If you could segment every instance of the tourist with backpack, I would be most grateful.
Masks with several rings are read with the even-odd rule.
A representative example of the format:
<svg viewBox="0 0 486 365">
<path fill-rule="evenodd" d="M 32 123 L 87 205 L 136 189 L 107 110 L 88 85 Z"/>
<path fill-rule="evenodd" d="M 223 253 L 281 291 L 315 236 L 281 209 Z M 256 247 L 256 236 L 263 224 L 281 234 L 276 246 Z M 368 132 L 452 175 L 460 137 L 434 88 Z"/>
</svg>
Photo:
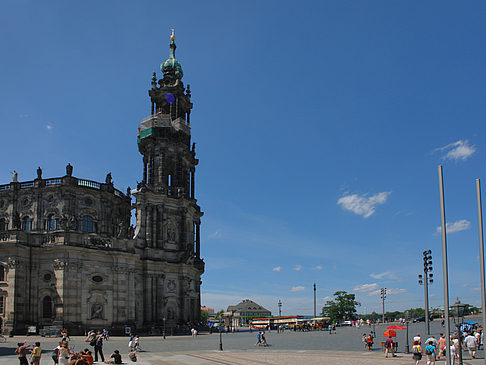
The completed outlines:
<svg viewBox="0 0 486 365">
<path fill-rule="evenodd" d="M 425 349 L 426 357 L 427 361 L 427 365 L 435 365 L 435 361 L 437 353 L 436 347 L 434 341 L 430 340 L 431 341 L 428 341 L 426 346 Z"/>
<path fill-rule="evenodd" d="M 396 357 L 395 353 L 394 352 L 394 344 L 393 340 L 391 336 L 389 336 L 389 337 L 385 342 L 384 347 L 385 345 L 385 355 L 386 359 L 388 357 L 388 353 L 391 352 L 392 356 L 395 357 Z"/>
<path fill-rule="evenodd" d="M 420 343 L 419 345 L 419 341 L 415 340 L 413 343 L 412 351 L 413 357 L 413 358 L 415 361 L 415 365 L 419 365 L 419 363 L 422 358 L 422 349 Z"/>
</svg>

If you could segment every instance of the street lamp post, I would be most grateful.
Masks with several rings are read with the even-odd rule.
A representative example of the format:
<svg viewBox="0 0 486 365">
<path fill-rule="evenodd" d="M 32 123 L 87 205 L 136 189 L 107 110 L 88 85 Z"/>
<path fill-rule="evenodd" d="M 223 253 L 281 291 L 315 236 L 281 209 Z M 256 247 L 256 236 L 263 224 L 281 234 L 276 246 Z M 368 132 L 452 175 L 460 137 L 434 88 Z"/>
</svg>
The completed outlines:
<svg viewBox="0 0 486 365">
<path fill-rule="evenodd" d="M 385 321 L 385 306 L 386 292 L 386 288 L 381 288 L 380 293 L 381 291 L 382 307 L 382 322 L 384 325 Z"/>
<path fill-rule="evenodd" d="M 429 336 L 430 334 L 430 318 L 429 311 L 428 288 L 428 284 L 433 284 L 433 274 L 428 272 L 433 271 L 432 262 L 431 250 L 424 250 L 423 253 L 423 268 L 424 272 L 423 277 L 420 273 L 418 276 L 418 282 L 420 285 L 424 285 L 425 312 L 426 331 Z"/>
<path fill-rule="evenodd" d="M 314 282 L 313 286 L 314 296 L 314 318 L 316 318 L 316 285 Z"/>
<path fill-rule="evenodd" d="M 220 342 L 219 343 L 219 351 L 223 351 L 222 338 L 221 322 L 220 321 L 219 330 L 219 336 L 220 334 L 219 338 Z"/>
<path fill-rule="evenodd" d="M 457 298 L 455 302 L 451 307 L 452 309 L 452 313 L 454 317 L 454 323 L 456 324 L 457 332 L 459 343 L 459 365 L 463 365 L 462 350 L 462 333 L 461 328 L 462 320 L 464 316 L 466 305 L 461 303 L 459 299 Z M 457 317 L 457 322 L 456 320 Z"/>
<path fill-rule="evenodd" d="M 163 338 L 166 339 L 166 318 L 164 315 L 163 320 Z"/>
<path fill-rule="evenodd" d="M 279 309 L 279 319 L 281 316 L 281 311 L 282 303 L 280 299 L 279 300 L 277 304 Z"/>
<path fill-rule="evenodd" d="M 406 353 L 408 354 L 410 353 L 409 346 L 409 327 L 410 313 L 408 310 L 405 312 L 406 328 Z"/>
</svg>

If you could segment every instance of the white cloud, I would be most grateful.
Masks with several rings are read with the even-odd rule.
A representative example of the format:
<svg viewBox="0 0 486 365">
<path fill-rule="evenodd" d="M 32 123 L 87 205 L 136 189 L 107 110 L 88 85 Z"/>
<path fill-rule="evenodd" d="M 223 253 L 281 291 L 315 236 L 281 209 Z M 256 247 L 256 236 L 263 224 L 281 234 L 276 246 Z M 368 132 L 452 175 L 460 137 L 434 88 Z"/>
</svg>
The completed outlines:
<svg viewBox="0 0 486 365">
<path fill-rule="evenodd" d="M 217 229 L 216 231 L 208 235 L 208 239 L 213 239 L 219 237 L 221 233 L 221 229 Z"/>
<path fill-rule="evenodd" d="M 470 229 L 471 224 L 468 220 L 464 219 L 458 221 L 446 224 L 446 232 L 449 233 L 453 233 L 462 231 Z M 437 233 L 441 233 L 441 226 L 439 226 L 435 229 Z"/>
<path fill-rule="evenodd" d="M 393 295 L 405 293 L 407 292 L 407 290 L 403 288 L 389 288 L 391 289 L 387 289 L 387 294 Z"/>
<path fill-rule="evenodd" d="M 370 284 L 364 284 L 358 285 L 353 288 L 353 291 L 362 292 L 368 292 L 374 290 L 378 288 L 378 284 L 376 283 L 372 283 Z"/>
<path fill-rule="evenodd" d="M 292 287 L 290 290 L 290 292 L 297 292 L 304 291 L 305 289 L 305 287 L 303 286 L 294 286 L 296 287 Z"/>
<path fill-rule="evenodd" d="M 371 277 L 378 280 L 382 279 L 393 280 L 397 280 L 397 276 L 393 273 L 389 271 L 386 271 L 381 273 L 375 274 L 376 273 L 371 273 L 370 276 Z"/>
<path fill-rule="evenodd" d="M 318 265 L 314 267 L 313 270 L 321 270 L 324 268 L 320 265 Z"/>
<path fill-rule="evenodd" d="M 387 199 L 391 192 L 381 192 L 371 196 L 354 194 L 346 195 L 340 198 L 337 203 L 339 205 L 345 210 L 349 210 L 356 214 L 361 215 L 365 218 L 367 218 L 374 214 L 376 209 L 376 205 L 385 203 Z"/>
<path fill-rule="evenodd" d="M 440 151 L 443 153 L 442 158 L 456 161 L 469 159 L 468 158 L 477 151 L 475 145 L 470 145 L 468 140 L 460 140 L 453 143 L 447 145 L 443 147 L 438 148 L 434 151 Z"/>
<path fill-rule="evenodd" d="M 46 126 L 46 129 L 50 131 L 50 129 L 51 131 L 53 127 L 52 124 L 48 123 Z"/>
<path fill-rule="evenodd" d="M 302 270 L 302 266 L 300 265 L 295 265 L 294 268 L 295 271 L 301 271 Z"/>
<path fill-rule="evenodd" d="M 279 266 L 277 267 L 275 267 L 271 270 L 273 271 L 280 272 L 281 271 L 281 267 Z"/>
</svg>

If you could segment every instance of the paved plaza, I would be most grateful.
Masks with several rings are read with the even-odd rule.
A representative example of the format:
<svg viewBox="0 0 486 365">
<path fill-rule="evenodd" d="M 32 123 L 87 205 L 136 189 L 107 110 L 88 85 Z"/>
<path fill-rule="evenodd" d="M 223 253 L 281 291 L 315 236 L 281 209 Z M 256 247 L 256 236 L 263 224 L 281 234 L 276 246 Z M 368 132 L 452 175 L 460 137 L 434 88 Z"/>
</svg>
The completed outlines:
<svg viewBox="0 0 486 365">
<path fill-rule="evenodd" d="M 385 359 L 380 343 L 384 339 L 382 335 L 386 326 L 376 326 L 375 350 L 371 352 L 363 351 L 362 334 L 370 331 L 370 327 L 356 328 L 346 327 L 337 329 L 337 334 L 330 335 L 327 331 L 315 332 L 286 332 L 278 334 L 276 331 L 266 332 L 269 347 L 255 347 L 256 332 L 240 332 L 222 335 L 223 351 L 219 351 L 219 334 L 203 334 L 193 338 L 189 336 L 159 337 L 141 337 L 141 348 L 138 364 L 144 365 L 213 364 L 232 364 L 236 365 L 257 364 L 343 364 L 370 365 L 393 364 L 397 365 L 414 363 L 410 354 L 405 354 L 406 330 L 396 332 L 399 345 L 398 357 Z M 7 343 L 0 344 L 0 365 L 13 365 L 18 363 L 13 353 L 16 343 L 27 338 L 18 336 L 8 339 Z M 113 337 L 103 345 L 106 359 L 116 348 L 123 354 L 123 360 L 127 363 L 128 337 Z M 55 338 L 27 337 L 29 344 L 39 340 L 44 350 L 41 365 L 53 364 L 50 354 L 59 339 Z M 410 338 L 419 332 L 426 340 L 424 323 L 410 324 L 409 333 Z M 82 337 L 73 337 L 70 343 L 77 351 L 89 347 Z M 483 351 L 479 351 L 477 360 L 471 361 L 466 354 L 464 364 L 484 364 Z M 431 333 L 436 336 L 443 330 L 436 321 L 431 323 Z M 421 363 L 426 364 L 424 359 Z"/>
</svg>

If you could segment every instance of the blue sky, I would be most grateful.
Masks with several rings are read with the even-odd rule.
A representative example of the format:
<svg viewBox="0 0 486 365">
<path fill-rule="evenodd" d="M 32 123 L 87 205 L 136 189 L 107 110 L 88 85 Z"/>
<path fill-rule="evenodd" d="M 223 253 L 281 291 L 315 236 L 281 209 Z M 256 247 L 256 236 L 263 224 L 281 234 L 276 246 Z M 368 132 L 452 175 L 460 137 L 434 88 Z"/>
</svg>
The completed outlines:
<svg viewBox="0 0 486 365">
<path fill-rule="evenodd" d="M 190 83 L 193 97 L 192 132 L 200 162 L 197 174 L 197 197 L 203 210 L 202 253 L 206 263 L 201 302 L 217 310 L 249 297 L 275 312 L 280 298 L 283 314 L 313 313 L 312 284 L 316 282 L 319 309 L 336 289 L 357 293 L 361 312 L 381 311 L 379 288 L 388 287 L 387 310 L 423 306 L 423 288 L 417 284 L 424 249 L 432 249 L 436 280 L 430 289 L 432 306 L 442 305 L 441 239 L 437 231 L 440 221 L 437 165 L 444 165 L 447 219 L 451 226 L 449 240 L 451 302 L 458 296 L 465 302 L 480 305 L 477 221 L 474 178 L 484 178 L 485 86 L 486 81 L 484 35 L 485 3 L 480 1 L 457 2 L 447 1 L 255 1 L 235 2 L 85 1 L 81 2 L 4 0 L 0 4 L 0 80 L 1 161 L 0 181 L 9 182 L 14 168 L 22 181 L 34 179 L 36 166 L 42 166 L 45 177 L 61 176 L 68 161 L 74 166 L 74 176 L 101 181 L 111 171 L 116 187 L 123 191 L 141 179 L 142 166 L 136 143 L 137 125 L 151 111 L 147 92 L 152 74 L 168 56 L 169 29 L 176 28 L 177 57 L 184 70 L 184 83 Z"/>
</svg>

